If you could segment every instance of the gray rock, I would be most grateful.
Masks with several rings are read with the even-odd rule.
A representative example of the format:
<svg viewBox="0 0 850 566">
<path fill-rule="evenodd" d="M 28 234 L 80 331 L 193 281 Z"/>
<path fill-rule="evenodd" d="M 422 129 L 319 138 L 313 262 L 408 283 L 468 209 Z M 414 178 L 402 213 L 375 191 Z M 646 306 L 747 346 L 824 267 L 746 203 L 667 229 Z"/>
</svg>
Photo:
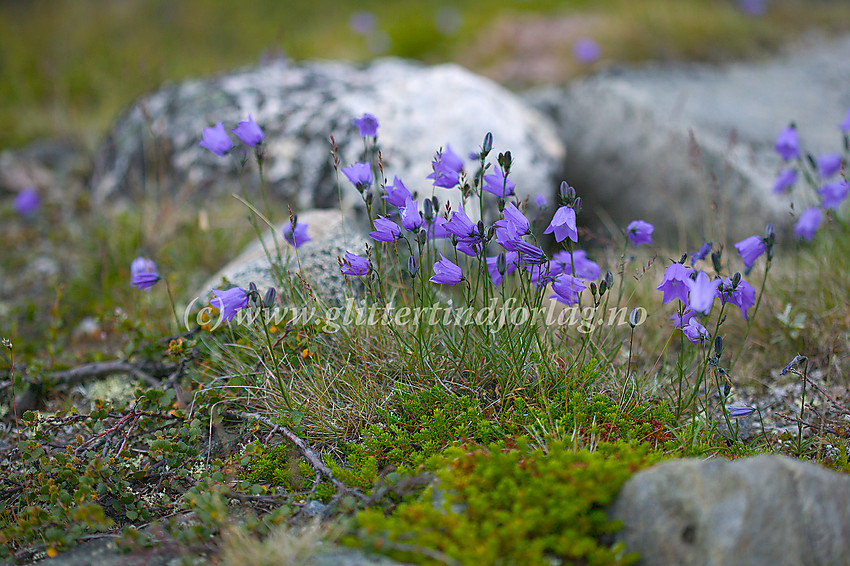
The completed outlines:
<svg viewBox="0 0 850 566">
<path fill-rule="evenodd" d="M 544 118 L 507 90 L 454 64 L 426 67 L 399 59 L 380 59 L 363 68 L 335 62 L 292 64 L 280 60 L 225 76 L 182 83 L 141 98 L 118 121 L 98 152 L 92 186 L 95 202 L 113 199 L 135 199 L 154 188 L 173 193 L 194 191 L 199 195 L 233 192 L 237 185 L 235 170 L 241 148 L 223 159 L 198 146 L 203 129 L 222 121 L 229 130 L 250 114 L 265 131 L 265 180 L 272 195 L 293 202 L 301 209 L 335 207 L 339 200 L 339 190 L 330 155 L 329 136 L 333 134 L 340 150 L 343 167 L 362 159 L 364 144 L 351 120 L 368 112 L 378 117 L 384 176 L 391 181 L 397 174 L 410 190 L 431 195 L 429 175 L 435 150 L 448 145 L 463 158 L 479 148 L 487 131 L 494 133 L 494 151 L 511 150 L 514 160 L 511 176 L 521 196 L 551 191 L 561 180 L 556 178 L 564 152 L 560 139 Z M 359 207 L 360 197 L 340 173 L 345 209 Z M 248 184 L 258 176 L 252 169 L 243 176 Z"/>
<path fill-rule="evenodd" d="M 593 221 L 610 216 L 618 227 L 640 217 L 656 225 L 658 238 L 674 241 L 683 227 L 687 235 L 714 240 L 734 239 L 763 233 L 767 221 L 787 227 L 791 222 L 788 198 L 772 195 L 772 184 L 782 165 L 773 148 L 777 134 L 792 121 L 796 123 L 802 143 L 811 152 L 841 151 L 842 139 L 837 127 L 850 105 L 850 37 L 832 43 L 816 45 L 767 62 L 734 64 L 719 68 L 702 65 L 652 65 L 644 68 L 611 70 L 563 88 L 547 88 L 526 94 L 527 101 L 554 119 L 567 149 L 564 178 L 578 190 Z"/>
<path fill-rule="evenodd" d="M 272 266 L 269 255 L 275 264 L 285 266 L 295 285 L 300 285 L 294 274 L 300 271 L 317 295 L 332 305 L 342 305 L 350 288 L 340 271 L 337 259 L 344 257 L 346 250 L 364 256 L 366 240 L 350 221 L 344 220 L 340 210 L 324 210 L 308 210 L 298 214 L 298 223 L 308 225 L 308 233 L 312 239 L 299 247 L 296 256 L 295 249 L 282 238 L 282 231 L 290 222 L 283 222 L 276 227 L 273 235 L 268 227 L 263 233 L 262 242 L 259 238 L 206 282 L 195 296 L 204 302 L 213 288 L 222 288 L 222 283 L 225 279 L 234 285 L 245 288 L 253 281 L 262 292 L 269 287 L 280 288 L 279 275 Z M 350 283 L 356 286 L 358 282 L 350 277 Z M 278 249 L 281 255 L 278 262 Z"/>
<path fill-rule="evenodd" d="M 764 455 L 730 462 L 722 459 L 703 460 L 689 459 L 669 461 L 638 473 L 626 483 L 609 512 L 610 518 L 622 520 L 625 526 L 617 535 L 617 540 L 625 542 L 628 550 L 640 553 L 642 565 L 706 565 L 793 566 L 850 564 L 850 478 L 824 469 L 816 465 L 774 455 Z"/>
</svg>

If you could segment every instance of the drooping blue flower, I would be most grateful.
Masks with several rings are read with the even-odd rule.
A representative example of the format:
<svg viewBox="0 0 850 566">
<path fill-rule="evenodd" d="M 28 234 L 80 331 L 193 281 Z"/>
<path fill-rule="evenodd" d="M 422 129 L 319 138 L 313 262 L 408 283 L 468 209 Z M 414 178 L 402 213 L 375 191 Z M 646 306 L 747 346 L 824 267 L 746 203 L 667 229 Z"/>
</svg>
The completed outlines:
<svg viewBox="0 0 850 566">
<path fill-rule="evenodd" d="M 822 214 L 819 207 L 815 206 L 807 209 L 801 214 L 794 228 L 794 233 L 797 238 L 801 238 L 810 241 L 821 225 L 822 219 Z"/>
<path fill-rule="evenodd" d="M 515 244 L 515 250 L 521 255 L 523 263 L 530 265 L 538 265 L 546 262 L 547 260 L 542 249 L 522 240 L 517 240 Z"/>
<path fill-rule="evenodd" d="M 414 231 L 419 229 L 422 225 L 424 221 L 422 216 L 418 209 L 417 203 L 410 197 L 408 197 L 403 207 L 399 208 L 402 226 L 409 231 Z"/>
<path fill-rule="evenodd" d="M 578 242 L 578 235 L 576 225 L 576 214 L 574 209 L 568 206 L 561 206 L 555 213 L 550 224 L 547 228 L 544 233 L 548 234 L 554 232 L 555 238 L 559 243 L 567 238 L 574 242 Z"/>
<path fill-rule="evenodd" d="M 581 279 L 562 273 L 555 278 L 552 284 L 554 294 L 549 297 L 557 301 L 569 305 L 578 304 L 580 300 L 579 293 L 587 288 L 585 284 Z"/>
<path fill-rule="evenodd" d="M 704 259 L 712 249 L 714 243 L 709 241 L 704 243 L 698 251 L 692 254 L 691 261 L 691 266 L 695 265 L 696 262 Z"/>
<path fill-rule="evenodd" d="M 805 361 L 805 358 L 797 354 L 783 369 L 781 372 L 781 375 L 786 375 L 788 371 L 798 363 L 798 362 Z"/>
<path fill-rule="evenodd" d="M 34 187 L 26 187 L 17 194 L 14 203 L 14 208 L 18 215 L 23 216 L 29 216 L 35 213 L 40 206 L 40 198 L 38 193 Z"/>
<path fill-rule="evenodd" d="M 651 243 L 652 239 L 652 233 L 655 227 L 651 224 L 642 220 L 634 220 L 627 227 L 627 234 L 629 238 L 634 245 L 638 245 Z"/>
<path fill-rule="evenodd" d="M 799 148 L 799 140 L 796 128 L 792 126 L 788 126 L 787 128 L 783 129 L 777 137 L 775 145 L 776 152 L 786 161 L 800 157 Z"/>
<path fill-rule="evenodd" d="M 447 144 L 446 148 L 436 154 L 433 163 L 432 161 L 433 172 L 425 178 L 433 179 L 433 185 L 438 187 L 447 188 L 452 188 L 458 185 L 460 181 L 460 174 L 463 168 L 463 161 L 457 154 L 452 151 L 450 146 Z"/>
<path fill-rule="evenodd" d="M 785 192 L 796 183 L 798 173 L 796 169 L 788 168 L 782 171 L 777 177 L 774 183 L 773 189 L 773 193 L 780 194 Z"/>
<path fill-rule="evenodd" d="M 364 138 L 377 136 L 377 130 L 379 125 L 377 118 L 373 115 L 368 113 L 365 113 L 359 118 L 352 120 L 352 123 L 358 128 L 360 136 Z"/>
<path fill-rule="evenodd" d="M 209 303 L 220 310 L 224 321 L 229 321 L 236 315 L 238 311 L 247 307 L 248 303 L 247 291 L 239 287 L 235 287 L 227 290 L 212 289 L 215 296 Z"/>
<path fill-rule="evenodd" d="M 666 304 L 674 299 L 678 299 L 684 304 L 688 305 L 688 295 L 690 288 L 689 269 L 680 263 L 673 263 L 666 268 L 661 284 L 656 288 L 664 293 L 662 304 Z"/>
<path fill-rule="evenodd" d="M 297 223 L 293 229 L 291 222 L 283 228 L 283 236 L 286 241 L 297 249 L 305 243 L 311 241 L 311 237 L 307 234 L 308 225 L 303 223 Z"/>
<path fill-rule="evenodd" d="M 509 251 L 505 252 L 505 272 L 500 274 L 498 267 L 498 256 L 487 256 L 486 261 L 488 272 L 494 285 L 495 286 L 499 286 L 505 277 L 515 271 L 519 265 L 519 253 Z"/>
<path fill-rule="evenodd" d="M 218 156 L 224 156 L 234 146 L 225 129 L 222 122 L 218 122 L 215 127 L 203 128 L 203 138 L 199 145 L 207 149 Z"/>
<path fill-rule="evenodd" d="M 697 344 L 706 340 L 709 336 L 706 328 L 694 317 L 689 320 L 686 326 L 682 327 L 682 331 L 686 338 L 693 343 Z"/>
<path fill-rule="evenodd" d="M 678 328 L 682 328 L 688 325 L 689 321 L 696 316 L 696 312 L 689 307 L 680 314 L 678 311 L 669 317 L 673 323 L 674 327 Z"/>
<path fill-rule="evenodd" d="M 385 185 L 386 194 L 382 198 L 386 200 L 388 203 L 398 207 L 404 206 L 407 199 L 412 196 L 409 190 L 405 186 L 399 178 L 396 175 L 392 185 Z"/>
<path fill-rule="evenodd" d="M 718 287 L 722 281 L 718 278 L 710 279 L 708 275 L 703 272 L 699 272 L 695 280 L 691 280 L 688 304 L 694 311 L 706 314 L 710 312 L 715 298 Z"/>
<path fill-rule="evenodd" d="M 374 220 L 375 231 L 372 232 L 368 235 L 377 241 L 389 242 L 393 242 L 401 236 L 401 228 L 393 221 L 385 217 L 379 217 Z"/>
<path fill-rule="evenodd" d="M 522 235 L 513 223 L 505 221 L 503 222 L 497 221 L 496 226 L 495 239 L 498 244 L 508 251 L 516 251 L 516 242 L 521 239 Z"/>
<path fill-rule="evenodd" d="M 826 180 L 836 174 L 841 169 L 842 163 L 842 156 L 836 153 L 828 153 L 820 155 L 816 158 L 816 161 L 818 172 L 822 180 Z"/>
<path fill-rule="evenodd" d="M 755 304 L 756 292 L 754 288 L 746 281 L 742 279 L 733 288 L 733 280 L 726 276 L 718 289 L 717 294 L 725 305 L 727 302 L 740 308 L 743 318 L 747 318 L 747 309 Z"/>
<path fill-rule="evenodd" d="M 556 253 L 553 258 L 553 263 L 558 264 L 558 271 L 572 275 L 588 281 L 598 279 L 601 274 L 601 268 L 597 263 L 591 260 L 587 259 L 586 252 L 580 249 L 574 249 L 571 256 L 569 251 L 563 250 Z M 573 274 L 573 264 L 576 267 Z"/>
<path fill-rule="evenodd" d="M 728 407 L 728 414 L 730 418 L 739 418 L 746 417 L 752 415 L 755 411 L 755 407 L 743 406 L 737 406 L 733 407 Z"/>
<path fill-rule="evenodd" d="M 530 223 L 520 210 L 511 202 L 505 204 L 503 212 L 504 218 L 495 222 L 494 225 L 498 227 L 504 227 L 507 223 L 511 223 L 516 228 L 516 232 L 520 235 L 524 235 L 530 232 Z"/>
<path fill-rule="evenodd" d="M 747 238 L 733 245 L 741 256 L 745 266 L 749 268 L 754 264 L 758 257 L 762 255 L 765 251 L 766 247 L 764 240 L 760 237 L 755 235 Z"/>
<path fill-rule="evenodd" d="M 373 178 L 372 169 L 370 163 L 361 162 L 357 162 L 348 167 L 343 167 L 341 170 L 352 184 L 356 187 L 359 192 L 362 192 L 372 186 Z"/>
<path fill-rule="evenodd" d="M 135 286 L 139 289 L 147 289 L 151 287 L 159 281 L 161 277 L 154 262 L 148 258 L 142 257 L 138 257 L 131 262 L 131 272 L 130 281 L 131 285 Z"/>
<path fill-rule="evenodd" d="M 599 45 L 594 39 L 587 37 L 579 37 L 573 44 L 572 50 L 575 60 L 582 64 L 588 65 L 598 60 L 601 55 L 601 49 Z"/>
<path fill-rule="evenodd" d="M 442 259 L 435 263 L 433 267 L 435 274 L 428 280 L 434 283 L 449 285 L 454 285 L 460 282 L 463 278 L 462 269 L 440 253 Z"/>
<path fill-rule="evenodd" d="M 344 260 L 342 260 L 341 272 L 346 275 L 353 276 L 362 276 L 366 275 L 371 267 L 371 265 L 368 259 L 347 251 Z"/>
<path fill-rule="evenodd" d="M 240 121 L 237 126 L 232 131 L 244 144 L 253 147 L 262 142 L 264 138 L 264 134 L 262 130 L 254 121 L 250 113 L 247 121 Z"/>
<path fill-rule="evenodd" d="M 456 236 L 460 241 L 468 243 L 474 243 L 479 242 L 484 238 L 479 230 L 478 225 L 470 220 L 462 207 L 458 210 L 453 212 L 451 220 L 445 223 L 444 227 L 447 232 Z"/>
<path fill-rule="evenodd" d="M 497 166 L 494 173 L 486 175 L 484 175 L 484 183 L 483 190 L 504 199 L 515 194 L 515 185 L 510 179 L 506 179 L 501 168 Z"/>
<path fill-rule="evenodd" d="M 836 209 L 847 197 L 850 192 L 850 187 L 845 179 L 840 179 L 832 183 L 825 183 L 817 192 L 822 198 L 821 206 L 825 209 Z"/>
</svg>

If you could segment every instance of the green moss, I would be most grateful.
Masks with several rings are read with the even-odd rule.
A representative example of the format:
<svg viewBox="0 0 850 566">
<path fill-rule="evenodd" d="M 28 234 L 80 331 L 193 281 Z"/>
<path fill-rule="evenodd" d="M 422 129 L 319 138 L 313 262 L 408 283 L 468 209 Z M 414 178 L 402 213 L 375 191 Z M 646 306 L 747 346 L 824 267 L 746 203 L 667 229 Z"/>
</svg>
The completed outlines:
<svg viewBox="0 0 850 566">
<path fill-rule="evenodd" d="M 451 448 L 429 462 L 439 478 L 438 486 L 428 488 L 418 500 L 401 504 L 388 516 L 377 510 L 365 510 L 358 515 L 359 533 L 345 542 L 356 545 L 362 540 L 371 550 L 383 552 L 397 559 L 423 564 L 439 563 L 436 559 L 448 557 L 462 564 L 550 564 L 552 559 L 579 561 L 589 564 L 630 564 L 638 558 L 620 546 L 608 547 L 599 542 L 600 537 L 617 530 L 619 525 L 606 519 L 605 507 L 612 502 L 622 485 L 634 472 L 660 460 L 661 456 L 644 445 L 633 447 L 623 443 L 601 443 L 594 453 L 586 449 L 574 451 L 562 442 L 555 442 L 546 447 L 532 447 L 522 439 L 513 446 L 505 442 L 483 446 L 473 444 Z"/>
</svg>

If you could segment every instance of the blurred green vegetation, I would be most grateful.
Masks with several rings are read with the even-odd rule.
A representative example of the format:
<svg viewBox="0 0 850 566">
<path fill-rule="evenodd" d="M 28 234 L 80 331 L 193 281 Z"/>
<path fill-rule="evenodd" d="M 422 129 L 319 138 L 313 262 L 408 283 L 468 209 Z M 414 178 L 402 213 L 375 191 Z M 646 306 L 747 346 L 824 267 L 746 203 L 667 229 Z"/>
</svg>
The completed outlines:
<svg viewBox="0 0 850 566">
<path fill-rule="evenodd" d="M 461 0 L 454 2 L 419 0 L 379 1 L 299 0 L 288 1 L 262 0 L 237 5 L 227 0 L 18 0 L 8 0 L 0 5 L 0 148 L 18 146 L 41 136 L 74 136 L 92 145 L 122 109 L 139 95 L 167 82 L 253 64 L 264 54 L 283 53 L 292 59 L 325 58 L 361 61 L 383 54 L 415 58 L 428 62 L 454 60 L 516 87 L 539 81 L 564 81 L 588 69 L 573 62 L 570 49 L 575 36 L 551 26 L 574 18 L 573 33 L 594 36 L 602 46 L 605 61 L 638 61 L 650 59 L 721 60 L 759 55 L 814 27 L 829 34 L 850 28 L 850 5 L 842 1 L 775 0 L 762 17 L 744 15 L 734 0 Z M 542 51 L 562 62 L 548 76 L 506 77 L 498 67 L 507 60 L 539 57 Z M 357 33 L 350 23 L 357 12 L 369 12 L 375 20 L 371 33 Z M 516 26 L 541 27 L 528 35 L 539 44 L 516 41 Z"/>
</svg>

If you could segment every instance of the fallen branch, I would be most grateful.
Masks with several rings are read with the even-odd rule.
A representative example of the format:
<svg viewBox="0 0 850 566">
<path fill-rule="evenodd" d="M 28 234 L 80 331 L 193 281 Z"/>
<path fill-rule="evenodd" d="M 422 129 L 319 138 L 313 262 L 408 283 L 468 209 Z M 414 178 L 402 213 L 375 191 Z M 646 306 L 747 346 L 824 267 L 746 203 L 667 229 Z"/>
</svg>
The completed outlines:
<svg viewBox="0 0 850 566">
<path fill-rule="evenodd" d="M 326 477 L 337 490 L 342 493 L 347 492 L 352 494 L 365 501 L 370 499 L 358 490 L 348 486 L 333 476 L 331 471 L 321 460 L 316 452 L 302 439 L 287 428 L 275 423 L 270 419 L 256 413 L 251 413 L 240 411 L 225 411 L 224 416 L 234 417 L 243 421 L 250 420 L 254 420 L 272 428 L 273 430 L 281 433 L 297 447 L 300 453 L 304 456 L 317 472 Z"/>
<path fill-rule="evenodd" d="M 63 383 L 67 385 L 74 385 L 89 379 L 97 379 L 117 374 L 129 374 L 154 386 L 159 385 L 160 381 L 141 369 L 139 365 L 124 361 L 115 360 L 115 361 L 89 363 L 78 366 L 69 370 L 54 372 L 47 375 L 48 380 L 55 380 Z"/>
</svg>

